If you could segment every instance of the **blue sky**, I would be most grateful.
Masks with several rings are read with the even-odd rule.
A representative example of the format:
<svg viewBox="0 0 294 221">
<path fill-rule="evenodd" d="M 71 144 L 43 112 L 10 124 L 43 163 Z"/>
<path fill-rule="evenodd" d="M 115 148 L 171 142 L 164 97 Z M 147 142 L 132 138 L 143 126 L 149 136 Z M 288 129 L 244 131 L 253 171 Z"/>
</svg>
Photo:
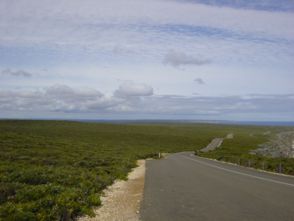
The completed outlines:
<svg viewBox="0 0 294 221">
<path fill-rule="evenodd" d="M 294 121 L 294 2 L 290 0 L 279 1 L 269 0 L 256 1 L 250 0 L 181 0 L 115 0 L 103 1 L 87 0 L 83 1 L 57 0 L 48 1 L 26 0 L 2 0 L 0 6 L 0 118 L 57 118 L 136 119 L 140 118 L 157 119 L 201 119 Z"/>
</svg>

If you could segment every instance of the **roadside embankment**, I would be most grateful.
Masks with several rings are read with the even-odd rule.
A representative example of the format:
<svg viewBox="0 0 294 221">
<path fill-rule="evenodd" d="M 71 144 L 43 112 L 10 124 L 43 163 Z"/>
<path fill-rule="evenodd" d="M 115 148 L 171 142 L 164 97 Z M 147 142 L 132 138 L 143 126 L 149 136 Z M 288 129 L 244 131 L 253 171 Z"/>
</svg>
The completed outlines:
<svg viewBox="0 0 294 221">
<path fill-rule="evenodd" d="M 138 160 L 138 167 L 134 168 L 128 175 L 128 180 L 119 180 L 105 190 L 101 199 L 103 205 L 95 210 L 95 217 L 83 217 L 78 220 L 81 221 L 127 221 L 139 221 L 139 215 L 140 203 L 142 199 L 143 195 L 144 186 L 145 178 L 145 160 Z"/>
</svg>

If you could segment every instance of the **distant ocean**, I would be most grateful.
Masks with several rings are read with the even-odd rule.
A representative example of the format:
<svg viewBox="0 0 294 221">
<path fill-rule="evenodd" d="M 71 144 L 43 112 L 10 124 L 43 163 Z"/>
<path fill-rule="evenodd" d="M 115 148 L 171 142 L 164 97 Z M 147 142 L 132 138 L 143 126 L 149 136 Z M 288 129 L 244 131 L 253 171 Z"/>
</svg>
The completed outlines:
<svg viewBox="0 0 294 221">
<path fill-rule="evenodd" d="M 71 121 L 86 122 L 101 123 L 122 124 L 173 124 L 180 123 L 185 124 L 183 123 L 190 124 L 188 123 L 216 124 L 237 125 L 246 125 L 267 126 L 293 126 L 294 128 L 294 121 L 240 121 L 218 120 L 195 120 L 167 119 L 73 119 L 51 118 L 34 118 L 30 119 L 24 118 L 25 119 L 19 118 L 21 119 L 5 118 L 0 118 L 0 120 L 42 120 Z"/>
<path fill-rule="evenodd" d="M 104 120 L 86 119 L 82 119 L 78 120 L 76 119 L 72 121 L 76 121 L 87 122 L 108 123 L 115 123 L 113 124 L 119 123 L 117 124 L 125 123 L 129 123 L 134 124 L 139 123 L 137 124 L 144 123 L 150 124 L 165 123 L 200 123 L 217 124 L 238 125 L 247 125 L 268 126 L 294 126 L 294 121 L 288 121 L 290 122 L 284 121 L 235 121 L 215 120 L 157 120 L 159 119 L 153 120 L 136 119 L 132 120 Z"/>
</svg>

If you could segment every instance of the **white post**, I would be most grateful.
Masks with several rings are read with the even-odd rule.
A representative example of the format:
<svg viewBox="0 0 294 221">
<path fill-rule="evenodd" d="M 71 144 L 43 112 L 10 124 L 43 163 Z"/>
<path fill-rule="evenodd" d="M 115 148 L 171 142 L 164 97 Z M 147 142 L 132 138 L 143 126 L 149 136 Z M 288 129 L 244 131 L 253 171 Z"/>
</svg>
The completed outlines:
<svg viewBox="0 0 294 221">
<path fill-rule="evenodd" d="M 262 169 L 265 170 L 265 162 L 263 160 L 262 165 Z"/>
<path fill-rule="evenodd" d="M 280 161 L 279 166 L 279 173 L 282 173 L 282 163 Z"/>
</svg>

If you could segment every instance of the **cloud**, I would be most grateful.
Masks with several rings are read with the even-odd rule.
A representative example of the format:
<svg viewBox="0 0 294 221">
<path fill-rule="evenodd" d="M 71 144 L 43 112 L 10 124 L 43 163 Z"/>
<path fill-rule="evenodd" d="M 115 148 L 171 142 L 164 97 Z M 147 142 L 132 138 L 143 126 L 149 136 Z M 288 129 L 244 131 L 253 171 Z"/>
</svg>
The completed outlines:
<svg viewBox="0 0 294 221">
<path fill-rule="evenodd" d="M 120 27 L 121 24 L 137 24 L 143 21 L 154 24 L 188 24 L 198 26 L 204 26 L 231 29 L 238 31 L 247 32 L 265 33 L 266 35 L 275 34 L 282 36 L 290 35 L 293 39 L 293 33 L 290 29 L 293 25 L 293 13 L 271 12 L 258 11 L 254 10 L 235 9 L 228 7 L 218 7 L 195 3 L 196 2 L 184 3 L 180 1 L 152 0 L 146 1 L 123 0 L 119 2 L 116 0 L 102 1 L 88 0 L 82 2 L 66 0 L 53 0 L 49 2 L 40 2 L 32 0 L 19 0 L 17 4 L 8 0 L 2 0 L 0 7 L 1 22 L 4 27 L 3 31 L 4 37 L 12 36 L 17 40 L 21 39 L 15 34 L 22 33 L 22 37 L 26 37 L 29 34 L 38 36 L 29 38 L 34 41 L 51 40 L 58 40 L 54 37 L 59 36 L 61 42 L 68 38 L 72 39 L 73 36 L 64 35 L 61 33 L 71 33 L 76 26 L 77 29 L 74 36 L 80 36 L 78 31 L 84 31 L 83 27 L 86 28 L 89 34 L 104 31 L 108 28 L 106 24 L 101 25 L 101 21 L 107 21 Z M 238 22 L 234 22 L 237 15 L 238 17 Z M 39 11 L 32 11 L 32 9 L 37 8 Z M 274 30 L 271 26 L 278 27 Z M 32 24 L 38 25 L 35 28 Z M 18 27 L 18 30 L 11 30 Z M 37 29 L 41 30 L 38 33 Z M 284 5 L 280 3 L 277 5 Z M 93 40 L 92 38 L 87 40 Z"/>
<path fill-rule="evenodd" d="M 237 115 L 242 116 L 242 119 L 252 120 L 253 119 L 257 120 L 264 119 L 270 120 L 273 115 L 277 120 L 279 115 L 287 118 L 294 117 L 293 109 L 294 107 L 293 96 L 286 94 L 288 95 L 272 95 L 269 97 L 265 96 L 258 98 L 244 99 L 240 96 L 178 96 L 160 95 L 147 98 L 139 103 L 133 104 L 132 109 L 133 113 L 151 115 L 164 117 L 169 116 L 176 116 L 179 118 L 184 118 L 187 116 L 191 119 L 200 118 L 207 119 L 205 118 L 220 119 L 224 118 L 227 119 L 232 119 L 232 117 Z"/>
<path fill-rule="evenodd" d="M 61 99 L 68 102 L 81 101 L 87 100 L 89 101 L 93 100 L 94 101 L 98 99 L 101 99 L 104 95 L 100 92 L 96 90 L 92 89 L 74 89 L 66 85 L 56 85 L 46 88 L 46 95 L 49 97 Z"/>
<path fill-rule="evenodd" d="M 105 1 L 87 0 L 83 1 L 59 0 L 46 1 L 26 0 L 13 1 L 1 0 L 0 5 L 0 68 L 10 67 L 14 70 L 5 70 L 5 78 L 1 74 L 0 88 L 13 91 L 1 91 L 9 94 L 0 103 L 4 107 L 37 110 L 65 111 L 80 112 L 111 111 L 160 113 L 166 111 L 177 113 L 204 113 L 221 112 L 226 109 L 239 108 L 260 107 L 251 98 L 246 102 L 240 98 L 229 104 L 229 97 L 223 98 L 176 97 L 155 96 L 151 86 L 126 83 L 117 88 L 113 88 L 113 81 L 118 78 L 150 83 L 164 94 L 193 94 L 196 83 L 200 85 L 203 80 L 196 80 L 194 84 L 183 77 L 180 68 L 164 68 L 162 62 L 173 67 L 193 67 L 184 74 L 191 80 L 196 73 L 191 69 L 195 66 L 206 74 L 209 85 L 196 92 L 206 94 L 275 93 L 293 93 L 291 86 L 294 51 L 294 13 L 282 11 L 259 11 L 254 7 L 242 6 L 253 3 L 261 5 L 266 1 L 233 1 L 201 0 L 197 1 L 141 0 L 111 0 Z M 96 90 L 74 88 L 63 85 L 43 87 L 63 81 L 67 85 L 87 85 L 95 88 L 98 81 L 102 86 L 98 90 L 115 91 L 113 95 L 108 96 Z M 18 70 L 24 68 L 39 73 L 39 68 L 48 68 L 49 71 L 30 81 L 23 81 L 23 77 L 31 77 L 29 72 Z M 12 88 L 34 88 L 42 89 L 16 91 Z M 270 0 L 271 5 L 283 5 L 280 1 Z M 259 101 L 270 101 L 270 97 L 264 97 Z M 241 83 L 251 85 L 248 87 L 238 87 Z M 264 79 L 268 79 L 267 85 L 262 83 Z M 238 82 L 228 86 L 228 82 Z M 288 6 L 292 0 L 286 0 Z M 210 6 L 203 3 L 211 2 Z M 243 3 L 239 7 L 237 2 Z M 202 100 L 208 101 L 205 105 Z M 287 104 L 283 105 L 287 110 Z"/>
<path fill-rule="evenodd" d="M 227 0 L 223 1 L 217 0 L 180 0 L 183 2 L 198 3 L 222 7 L 228 7 L 244 9 L 264 10 L 267 11 L 294 11 L 294 5 L 292 1 L 293 0 L 284 0 L 282 5 L 280 1 L 272 0 L 259 1 L 253 0 L 237 0 L 239 1 L 233 0 Z M 180 1 L 178 0 L 173 0 L 176 1 Z"/>
<path fill-rule="evenodd" d="M 112 97 L 108 97 L 99 91 L 93 89 L 83 88 L 78 89 L 70 87 L 66 85 L 55 85 L 44 89 L 46 90 L 40 96 L 48 100 L 50 105 L 49 108 L 52 110 L 64 112 L 97 112 L 104 111 L 107 109 L 117 105 L 123 101 L 119 99 Z"/>
<path fill-rule="evenodd" d="M 112 96 L 107 96 L 97 90 L 84 88 L 74 88 L 64 85 L 55 85 L 37 90 L 0 90 L 0 112 L 17 112 L 24 113 L 28 112 L 41 114 L 50 112 L 53 113 L 59 113 L 59 116 L 66 116 L 67 113 L 80 113 L 84 116 L 91 114 L 108 114 L 115 116 L 122 114 L 129 117 L 146 116 L 164 117 L 176 115 L 181 118 L 188 116 L 192 119 L 205 117 L 217 119 L 227 116 L 241 115 L 244 117 L 251 115 L 258 115 L 270 119 L 271 115 L 281 116 L 294 117 L 293 108 L 294 110 L 294 94 L 274 95 L 223 96 L 187 96 L 161 95 L 145 96 L 151 95 L 151 91 L 143 90 L 141 86 L 132 86 L 131 95 L 128 89 L 128 96 L 118 96 L 118 90 L 122 95 L 122 88 L 126 88 L 126 82 L 117 89 Z M 138 99 L 143 95 L 145 99 Z"/>
<path fill-rule="evenodd" d="M 205 84 L 204 80 L 201 78 L 197 78 L 193 80 L 195 81 L 193 82 L 195 82 L 200 85 L 201 85 Z"/>
<path fill-rule="evenodd" d="M 35 111 L 37 112 L 42 111 L 78 113 L 83 113 L 124 112 L 132 110 L 132 106 L 140 102 L 140 97 L 150 96 L 154 93 L 152 87 L 142 84 L 136 84 L 132 82 L 125 82 L 116 90 L 112 96 L 108 96 L 95 89 L 83 88 L 75 88 L 58 84 L 40 89 L 30 90 L 0 90 L 0 110 L 4 110 L 9 111 L 9 110 L 20 111 Z"/>
<path fill-rule="evenodd" d="M 122 83 L 119 87 L 115 92 L 115 95 L 119 97 L 126 97 L 130 96 L 132 97 L 145 96 L 149 96 L 153 95 L 153 89 L 150 85 L 136 83 L 129 81 L 126 82 Z"/>
<path fill-rule="evenodd" d="M 65 112 L 84 112 L 101 111 L 118 104 L 120 100 L 116 98 L 110 98 L 104 95 L 100 92 L 96 90 L 92 89 L 77 89 L 64 85 L 53 85 L 53 86 L 40 89 L 41 90 L 26 90 L 16 91 L 18 90 L 10 91 L 0 91 L 0 109 L 4 110 L 27 111 L 42 111 Z"/>
<path fill-rule="evenodd" d="M 4 69 L 6 70 L 2 70 L 1 75 L 6 76 L 21 77 L 32 77 L 32 73 L 22 70 L 18 70 L 14 71 L 9 69 Z"/>
<path fill-rule="evenodd" d="M 169 51 L 165 56 L 163 62 L 165 64 L 171 65 L 175 67 L 181 66 L 184 65 L 194 65 L 199 66 L 211 63 L 211 61 L 210 60 L 199 57 L 199 58 L 183 53 L 184 52 Z"/>
<path fill-rule="evenodd" d="M 198 53 L 209 58 L 213 57 L 213 62 L 224 61 L 231 64 L 254 60 L 266 62 L 272 64 L 272 60 L 276 62 L 284 62 L 291 63 L 293 59 L 294 21 L 294 13 L 249 10 L 213 6 L 191 2 L 159 0 L 124 0 L 120 1 L 112 0 L 103 2 L 92 0 L 87 0 L 83 3 L 76 1 L 62 0 L 64 1 L 41 2 L 30 0 L 19 0 L 17 4 L 12 1 L 2 0 L 0 4 L 0 65 L 32 63 L 43 63 L 50 66 L 49 62 L 54 64 L 60 62 L 64 63 L 68 61 L 80 63 L 89 61 L 105 63 L 112 62 L 133 64 L 138 61 L 156 62 L 161 61 L 164 50 L 171 47 L 177 51 L 189 52 L 189 56 L 199 61 L 193 62 L 188 58 L 184 63 L 202 63 L 206 60 L 198 57 Z M 39 10 L 32 11 L 35 7 Z M 177 65 L 177 61 L 171 63 Z M 238 18 L 238 22 L 234 21 Z"/>
</svg>

